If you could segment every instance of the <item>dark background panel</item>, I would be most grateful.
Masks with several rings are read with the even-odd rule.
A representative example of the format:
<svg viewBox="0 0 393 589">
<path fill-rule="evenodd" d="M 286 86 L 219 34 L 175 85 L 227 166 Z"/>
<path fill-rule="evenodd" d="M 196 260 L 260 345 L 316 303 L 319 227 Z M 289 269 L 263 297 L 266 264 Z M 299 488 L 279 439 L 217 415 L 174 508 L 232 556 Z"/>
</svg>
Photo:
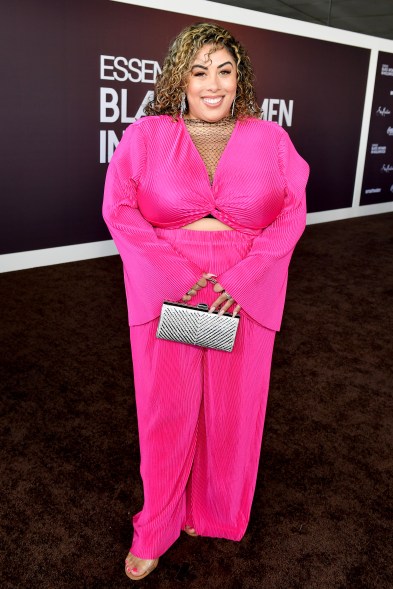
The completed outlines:
<svg viewBox="0 0 393 589">
<path fill-rule="evenodd" d="M 371 115 L 361 198 L 360 205 L 366 205 L 393 201 L 393 53 L 379 52 L 375 83 L 373 103 Z"/>
<path fill-rule="evenodd" d="M 153 89 L 153 84 L 99 80 L 100 55 L 104 54 L 162 62 L 170 41 L 184 26 L 203 19 L 104 0 L 57 0 L 53 2 L 20 0 L 9 4 L 7 13 L 1 20 L 1 36 L 7 58 L 2 76 L 5 90 L 1 109 L 3 138 L 0 157 L 4 168 L 0 180 L 2 213 L 0 217 L 1 253 L 7 253 L 109 239 L 109 235 L 101 217 L 101 206 L 106 164 L 99 164 L 99 130 L 113 130 L 119 138 L 127 125 L 120 122 L 100 124 L 100 86 L 128 90 L 127 113 L 135 115 L 147 91 Z M 258 96 L 261 104 L 264 98 L 294 99 L 293 125 L 288 129 L 298 150 L 312 167 L 308 193 L 308 210 L 312 212 L 351 206 L 369 56 L 368 50 L 228 23 L 228 27 L 246 46 L 254 63 Z"/>
<path fill-rule="evenodd" d="M 67 170 L 64 146 L 66 131 L 65 61 L 66 33 L 65 2 L 57 0 L 39 8 L 36 3 L 20 2 L 10 3 L 1 15 L 1 43 L 3 47 L 1 72 L 2 88 L 2 106 L 0 110 L 2 135 L 0 158 L 1 163 L 0 186 L 1 210 L 0 220 L 1 252 L 38 248 L 41 243 L 57 244 L 57 237 L 65 222 L 67 207 L 62 188 L 66 180 Z"/>
</svg>

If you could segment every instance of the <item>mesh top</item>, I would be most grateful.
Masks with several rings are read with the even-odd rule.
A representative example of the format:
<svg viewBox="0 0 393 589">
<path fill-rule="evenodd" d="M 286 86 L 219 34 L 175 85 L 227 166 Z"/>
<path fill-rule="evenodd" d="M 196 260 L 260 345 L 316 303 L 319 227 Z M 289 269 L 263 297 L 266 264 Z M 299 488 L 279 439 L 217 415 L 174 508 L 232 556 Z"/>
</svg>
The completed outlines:
<svg viewBox="0 0 393 589">
<path fill-rule="evenodd" d="M 237 120 L 231 117 L 227 117 L 216 122 L 212 123 L 196 119 L 184 119 L 184 122 L 191 137 L 206 167 L 211 184 L 213 182 L 214 174 L 220 158 L 227 144 Z"/>
</svg>

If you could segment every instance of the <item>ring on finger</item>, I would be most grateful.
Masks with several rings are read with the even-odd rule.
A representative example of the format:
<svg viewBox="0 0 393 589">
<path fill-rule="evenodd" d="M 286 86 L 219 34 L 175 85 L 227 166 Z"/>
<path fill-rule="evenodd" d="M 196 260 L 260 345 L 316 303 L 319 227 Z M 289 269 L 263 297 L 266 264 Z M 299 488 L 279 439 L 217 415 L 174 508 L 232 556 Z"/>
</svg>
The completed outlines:
<svg viewBox="0 0 393 589">
<path fill-rule="evenodd" d="M 227 299 L 228 300 L 232 299 L 232 297 L 228 292 L 224 290 L 221 294 L 225 296 Z"/>
<path fill-rule="evenodd" d="M 194 289 L 190 289 L 186 294 L 187 295 L 192 295 Z"/>
</svg>

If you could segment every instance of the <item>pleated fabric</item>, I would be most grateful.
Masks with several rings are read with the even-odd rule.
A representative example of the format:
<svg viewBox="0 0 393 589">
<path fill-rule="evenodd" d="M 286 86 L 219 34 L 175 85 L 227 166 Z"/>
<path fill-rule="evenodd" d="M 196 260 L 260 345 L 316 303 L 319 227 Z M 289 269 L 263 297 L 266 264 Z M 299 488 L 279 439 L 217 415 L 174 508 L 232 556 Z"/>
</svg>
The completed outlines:
<svg viewBox="0 0 393 589">
<path fill-rule="evenodd" d="M 176 229 L 210 214 L 239 232 L 255 238 L 247 256 L 218 276 L 219 281 L 251 317 L 264 326 L 274 330 L 280 329 L 286 291 L 288 267 L 294 248 L 304 229 L 306 220 L 306 203 L 305 190 L 309 167 L 296 151 L 287 133 L 275 123 L 254 119 L 238 120 L 218 163 L 212 185 L 204 163 L 188 132 L 183 120 L 175 121 L 167 116 L 141 118 L 128 127 L 110 162 L 105 187 L 103 214 L 124 263 L 125 277 L 130 325 L 142 324 L 158 316 L 164 298 L 179 299 L 207 270 L 191 260 L 187 254 L 161 238 L 154 228 Z"/>
<path fill-rule="evenodd" d="M 178 537 L 186 525 L 194 527 L 199 535 L 240 540 L 246 531 L 255 487 L 266 407 L 272 354 L 275 332 L 262 326 L 242 309 L 240 323 L 234 347 L 231 353 L 156 339 L 158 318 L 143 324 L 130 327 L 141 457 L 141 472 L 144 494 L 144 508 L 133 518 L 134 532 L 131 552 L 141 558 L 156 558 L 164 553 Z M 169 244 L 195 264 L 218 275 L 245 258 L 253 244 L 253 237 L 237 231 L 190 231 L 182 229 L 170 230 L 156 228 L 157 236 Z M 205 301 L 209 306 L 218 296 L 209 284 L 193 297 L 192 304 Z"/>
</svg>

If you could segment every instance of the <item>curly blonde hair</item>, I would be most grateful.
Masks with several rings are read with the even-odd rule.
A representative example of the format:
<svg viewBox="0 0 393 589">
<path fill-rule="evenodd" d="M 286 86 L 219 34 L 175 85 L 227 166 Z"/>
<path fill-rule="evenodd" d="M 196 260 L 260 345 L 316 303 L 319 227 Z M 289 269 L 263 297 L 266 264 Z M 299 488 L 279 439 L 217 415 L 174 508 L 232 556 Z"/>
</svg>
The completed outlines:
<svg viewBox="0 0 393 589">
<path fill-rule="evenodd" d="M 197 23 L 186 28 L 178 35 L 170 46 L 164 62 L 162 71 L 157 78 L 154 96 L 148 103 L 145 108 L 146 115 L 158 115 L 162 114 L 171 115 L 174 119 L 178 119 L 182 97 L 186 89 L 191 66 L 198 51 L 206 44 L 212 45 L 208 55 L 219 49 L 225 48 L 233 57 L 237 66 L 237 87 L 234 112 L 236 118 L 261 117 L 261 110 L 257 103 L 255 90 L 253 85 L 254 75 L 250 59 L 244 48 L 233 36 L 229 31 L 214 23 Z"/>
</svg>

